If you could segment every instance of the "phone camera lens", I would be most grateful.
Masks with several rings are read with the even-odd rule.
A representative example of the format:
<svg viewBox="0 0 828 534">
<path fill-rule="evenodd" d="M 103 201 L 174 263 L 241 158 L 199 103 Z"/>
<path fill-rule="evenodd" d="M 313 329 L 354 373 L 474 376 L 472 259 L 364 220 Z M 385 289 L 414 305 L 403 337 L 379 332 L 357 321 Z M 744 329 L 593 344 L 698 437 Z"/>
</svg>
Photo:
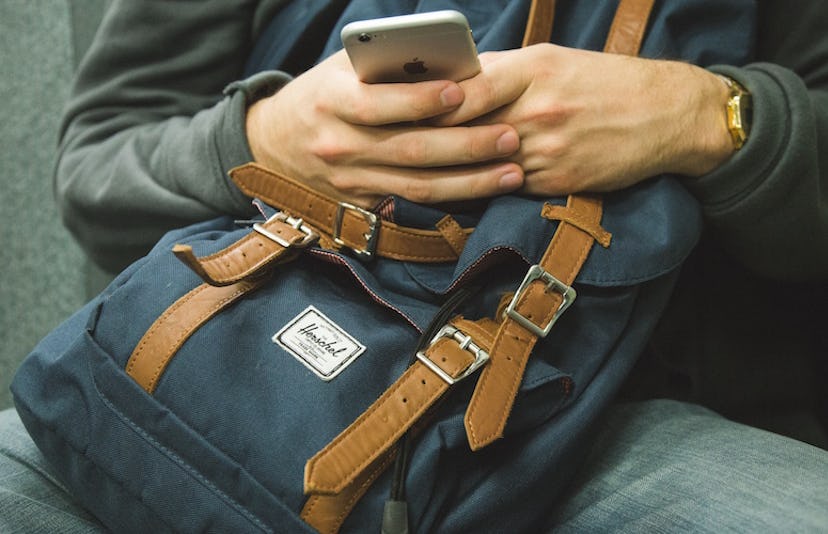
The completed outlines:
<svg viewBox="0 0 828 534">
<path fill-rule="evenodd" d="M 358 37 L 358 41 L 365 43 L 371 41 L 372 39 L 371 35 L 370 35 L 366 33 L 361 33 Z"/>
</svg>

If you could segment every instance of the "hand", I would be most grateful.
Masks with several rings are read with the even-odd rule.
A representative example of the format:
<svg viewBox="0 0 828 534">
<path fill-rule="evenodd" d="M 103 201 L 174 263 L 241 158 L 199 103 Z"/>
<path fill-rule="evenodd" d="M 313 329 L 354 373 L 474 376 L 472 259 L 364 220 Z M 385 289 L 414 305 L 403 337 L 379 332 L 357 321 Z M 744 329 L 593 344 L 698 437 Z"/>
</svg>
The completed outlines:
<svg viewBox="0 0 828 534">
<path fill-rule="evenodd" d="M 255 160 L 274 170 L 304 182 L 321 192 L 368 208 L 388 194 L 396 194 L 416 202 L 438 202 L 503 194 L 521 186 L 523 174 L 519 165 L 503 160 L 518 149 L 520 139 L 512 126 L 492 122 L 476 126 L 435 127 L 418 122 L 455 109 L 463 102 L 464 94 L 457 84 L 445 80 L 407 84 L 365 84 L 358 81 L 344 52 L 340 52 L 293 80 L 275 94 L 249 106 L 246 122 L 247 137 Z"/>
<path fill-rule="evenodd" d="M 734 149 L 725 124 L 724 108 L 729 93 L 723 82 L 703 69 L 684 63 L 645 59 L 565 48 L 549 44 L 541 44 L 517 50 L 481 54 L 482 73 L 460 84 L 466 98 L 457 109 L 432 120 L 432 124 L 444 126 L 510 124 L 520 133 L 520 150 L 509 159 L 519 164 L 525 173 L 524 192 L 541 195 L 559 195 L 582 191 L 607 191 L 623 188 L 655 175 L 667 172 L 698 176 L 714 169 L 729 157 Z"/>
</svg>

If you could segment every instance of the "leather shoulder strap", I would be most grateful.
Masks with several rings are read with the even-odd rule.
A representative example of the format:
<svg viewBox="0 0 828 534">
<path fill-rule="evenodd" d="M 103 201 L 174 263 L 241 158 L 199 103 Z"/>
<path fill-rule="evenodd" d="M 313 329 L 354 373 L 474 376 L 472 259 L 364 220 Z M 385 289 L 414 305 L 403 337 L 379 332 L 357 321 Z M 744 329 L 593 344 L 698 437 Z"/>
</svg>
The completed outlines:
<svg viewBox="0 0 828 534">
<path fill-rule="evenodd" d="M 604 52 L 628 55 L 638 55 L 653 6 L 655 0 L 621 0 L 615 14 L 604 49 Z"/>
<path fill-rule="evenodd" d="M 549 42 L 554 22 L 555 4 L 555 0 L 533 0 L 531 4 L 524 35 L 522 43 L 522 47 L 540 43 Z"/>
</svg>

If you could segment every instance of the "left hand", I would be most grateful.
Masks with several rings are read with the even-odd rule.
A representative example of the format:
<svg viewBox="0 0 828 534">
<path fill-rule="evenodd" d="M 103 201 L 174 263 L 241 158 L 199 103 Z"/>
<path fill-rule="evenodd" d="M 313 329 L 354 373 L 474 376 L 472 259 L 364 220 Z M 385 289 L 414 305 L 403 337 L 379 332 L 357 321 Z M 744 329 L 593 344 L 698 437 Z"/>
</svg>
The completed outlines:
<svg viewBox="0 0 828 534">
<path fill-rule="evenodd" d="M 732 154 L 733 148 L 725 122 L 724 110 L 728 92 L 723 82 L 704 69 L 680 62 L 645 59 L 566 48 L 549 44 L 541 44 L 515 50 L 481 54 L 482 73 L 460 83 L 466 97 L 457 109 L 432 120 L 433 125 L 450 126 L 464 124 L 512 124 L 521 138 L 519 151 L 508 159 L 519 164 L 525 173 L 523 192 L 540 195 L 559 195 L 582 191 L 609 191 L 624 188 L 647 178 L 667 172 L 698 177 L 718 167 Z"/>
</svg>

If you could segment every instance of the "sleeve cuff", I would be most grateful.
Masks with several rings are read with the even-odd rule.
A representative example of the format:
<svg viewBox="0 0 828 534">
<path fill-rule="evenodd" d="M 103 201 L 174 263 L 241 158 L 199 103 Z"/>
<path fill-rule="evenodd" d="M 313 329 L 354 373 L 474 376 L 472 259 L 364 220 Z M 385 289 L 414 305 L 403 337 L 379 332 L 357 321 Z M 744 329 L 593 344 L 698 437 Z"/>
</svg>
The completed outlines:
<svg viewBox="0 0 828 534">
<path fill-rule="evenodd" d="M 228 173 L 233 168 L 252 161 L 253 157 L 246 136 L 245 120 L 247 107 L 252 103 L 275 93 L 293 78 L 289 75 L 279 71 L 264 71 L 256 74 L 244 80 L 234 82 L 227 86 L 223 91 L 228 100 L 222 123 L 217 130 L 215 141 L 220 164 L 225 177 L 225 184 L 234 203 L 238 208 L 244 211 L 250 211 L 250 201 L 231 181 Z"/>
<path fill-rule="evenodd" d="M 720 167 L 704 176 L 685 179 L 685 185 L 700 201 L 709 215 L 727 211 L 750 195 L 758 185 L 769 177 L 782 158 L 791 136 L 792 124 L 792 112 L 784 89 L 773 72 L 772 66 L 758 64 L 742 68 L 727 66 L 712 66 L 711 71 L 731 77 L 749 90 L 753 97 L 753 115 L 751 133 L 745 145 Z"/>
</svg>

